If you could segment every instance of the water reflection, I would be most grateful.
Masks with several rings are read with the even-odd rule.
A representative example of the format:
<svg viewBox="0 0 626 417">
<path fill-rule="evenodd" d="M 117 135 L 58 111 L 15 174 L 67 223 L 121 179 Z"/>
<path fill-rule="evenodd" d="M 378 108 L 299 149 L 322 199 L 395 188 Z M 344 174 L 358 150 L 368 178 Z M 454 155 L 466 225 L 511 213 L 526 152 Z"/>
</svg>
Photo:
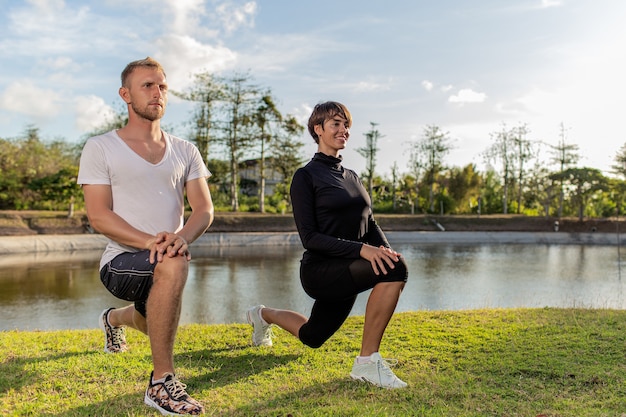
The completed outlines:
<svg viewBox="0 0 626 417">
<path fill-rule="evenodd" d="M 616 246 L 534 245 L 506 245 L 402 244 L 394 246 L 406 257 L 409 268 L 409 281 L 398 305 L 398 311 L 425 309 L 434 310 L 451 310 L 493 307 L 562 307 L 625 308 L 623 285 Z M 289 246 L 199 248 L 195 250 L 185 294 L 181 323 L 224 323 L 243 322 L 244 311 L 250 306 L 258 303 L 297 310 L 307 314 L 313 302 L 301 289 L 298 276 L 301 247 Z M 105 306 L 124 306 L 124 302 L 112 297 L 100 283 L 97 269 L 100 251 L 65 254 L 42 254 L 27 256 L 4 256 L 0 261 L 0 330 L 17 329 L 38 329 L 97 328 L 97 315 Z M 359 297 L 352 314 L 363 315 L 367 293 Z"/>
</svg>

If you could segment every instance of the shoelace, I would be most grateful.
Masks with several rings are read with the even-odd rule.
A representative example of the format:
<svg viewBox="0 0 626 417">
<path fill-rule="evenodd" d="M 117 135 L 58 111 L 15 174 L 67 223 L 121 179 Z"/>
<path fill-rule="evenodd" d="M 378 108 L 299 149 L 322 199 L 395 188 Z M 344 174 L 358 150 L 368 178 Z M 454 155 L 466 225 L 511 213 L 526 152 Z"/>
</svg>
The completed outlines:
<svg viewBox="0 0 626 417">
<path fill-rule="evenodd" d="M 381 358 L 381 360 L 378 364 L 379 369 L 383 370 L 387 375 L 392 376 L 396 376 L 393 373 L 390 368 L 394 367 L 398 364 L 398 360 L 397 359 L 389 358 Z"/>
<path fill-rule="evenodd" d="M 272 326 L 268 325 L 264 332 L 263 337 L 264 340 L 269 338 L 270 340 L 273 336 Z"/>
<path fill-rule="evenodd" d="M 176 379 L 176 377 L 172 377 L 172 379 L 165 381 L 164 385 L 175 400 L 180 400 L 187 395 L 186 390 L 186 384 L 183 383 Z"/>
<path fill-rule="evenodd" d="M 113 344 L 118 345 L 116 346 L 121 346 L 124 342 L 123 338 L 124 332 L 123 328 L 119 327 L 115 327 L 111 326 L 111 336 Z"/>
</svg>

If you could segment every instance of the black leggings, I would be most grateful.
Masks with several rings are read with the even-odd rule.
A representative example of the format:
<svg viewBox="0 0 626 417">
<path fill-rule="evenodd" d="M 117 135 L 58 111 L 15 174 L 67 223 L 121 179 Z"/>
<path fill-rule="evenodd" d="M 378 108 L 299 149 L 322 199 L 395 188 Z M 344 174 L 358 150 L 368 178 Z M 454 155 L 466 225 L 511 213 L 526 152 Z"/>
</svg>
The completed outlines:
<svg viewBox="0 0 626 417">
<path fill-rule="evenodd" d="M 299 339 L 306 345 L 313 348 L 317 348 L 324 344 L 343 324 L 351 311 L 358 294 L 372 288 L 377 284 L 383 282 L 406 282 L 408 275 L 407 266 L 402 258 L 395 264 L 395 268 L 391 269 L 387 266 L 387 274 L 375 275 L 370 262 L 364 259 L 331 259 L 308 261 L 302 261 L 300 271 L 301 282 L 306 293 L 315 300 L 309 320 L 299 329 Z"/>
</svg>

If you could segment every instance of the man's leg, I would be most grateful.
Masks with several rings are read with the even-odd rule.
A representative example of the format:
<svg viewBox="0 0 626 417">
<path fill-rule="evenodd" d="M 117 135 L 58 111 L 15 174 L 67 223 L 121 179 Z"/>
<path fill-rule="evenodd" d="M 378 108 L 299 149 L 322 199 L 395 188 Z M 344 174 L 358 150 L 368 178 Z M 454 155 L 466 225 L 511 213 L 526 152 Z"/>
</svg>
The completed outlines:
<svg viewBox="0 0 626 417">
<path fill-rule="evenodd" d="M 158 379 L 167 373 L 174 373 L 173 354 L 173 348 L 181 311 L 183 290 L 186 282 L 188 271 L 188 262 L 185 257 L 177 256 L 172 258 L 166 257 L 155 268 L 152 287 L 147 302 L 147 328 L 151 346 L 154 369 L 154 377 Z"/>
<path fill-rule="evenodd" d="M 109 313 L 108 319 L 110 324 L 115 327 L 125 326 L 133 328 L 147 335 L 148 333 L 146 318 L 138 312 L 136 310 L 134 304 L 132 304 L 125 307 L 112 310 Z"/>
</svg>

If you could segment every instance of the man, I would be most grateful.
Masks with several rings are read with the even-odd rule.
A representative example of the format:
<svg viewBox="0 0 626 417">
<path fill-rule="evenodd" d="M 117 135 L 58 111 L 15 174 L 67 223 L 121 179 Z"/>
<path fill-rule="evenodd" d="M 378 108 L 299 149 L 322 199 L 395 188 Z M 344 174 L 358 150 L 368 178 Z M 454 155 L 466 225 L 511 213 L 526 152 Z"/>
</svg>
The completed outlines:
<svg viewBox="0 0 626 417">
<path fill-rule="evenodd" d="M 206 179 L 211 175 L 206 167 L 198 150 L 193 144 L 162 131 L 159 125 L 167 104 L 167 85 L 165 72 L 158 62 L 149 57 L 128 64 L 122 73 L 119 94 L 128 107 L 128 123 L 121 129 L 91 138 L 86 142 L 81 156 L 78 183 L 82 185 L 87 213 L 91 226 L 110 240 L 100 261 L 101 281 L 115 297 L 135 303 L 126 307 L 105 309 L 99 317 L 100 325 L 105 335 L 105 352 L 120 353 L 127 350 L 124 328 L 130 326 L 148 335 L 152 352 L 153 370 L 144 399 L 145 403 L 168 415 L 196 415 L 204 412 L 204 407 L 186 393 L 185 386 L 174 376 L 173 347 L 180 316 L 182 297 L 190 259 L 189 244 L 203 234 L 213 221 L 214 209 Z M 192 212 L 188 220 L 184 222 L 184 199 L 185 193 Z"/>
</svg>

